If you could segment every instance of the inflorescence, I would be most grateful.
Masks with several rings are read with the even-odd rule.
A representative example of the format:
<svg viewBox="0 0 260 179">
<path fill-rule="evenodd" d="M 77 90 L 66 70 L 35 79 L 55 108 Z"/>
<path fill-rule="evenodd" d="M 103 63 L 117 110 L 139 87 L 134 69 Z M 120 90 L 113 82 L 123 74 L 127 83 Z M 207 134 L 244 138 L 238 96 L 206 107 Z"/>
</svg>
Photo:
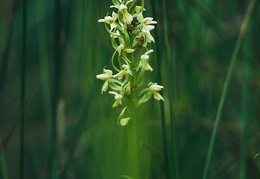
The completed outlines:
<svg viewBox="0 0 260 179">
<path fill-rule="evenodd" d="M 112 11 L 111 17 L 108 13 L 103 19 L 99 19 L 98 22 L 104 22 L 106 30 L 110 34 L 112 45 L 115 51 L 112 56 L 111 62 L 112 62 L 113 71 L 106 68 L 103 69 L 103 73 L 96 76 L 99 79 L 104 81 L 102 88 L 101 93 L 105 92 L 109 89 L 108 93 L 114 95 L 115 102 L 112 107 L 124 106 L 118 118 L 118 124 L 125 126 L 131 118 L 131 112 L 129 108 L 129 103 L 134 103 L 135 107 L 149 100 L 152 96 L 157 100 L 164 100 L 162 96 L 159 93 L 163 86 L 150 82 L 147 87 L 141 90 L 139 89 L 143 83 L 144 73 L 147 71 L 153 71 L 153 69 L 149 63 L 150 56 L 154 51 L 146 46 L 150 43 L 155 41 L 150 31 L 154 29 L 154 24 L 158 23 L 151 17 L 143 17 L 144 7 L 144 0 L 142 0 L 141 6 L 137 6 L 135 0 L 112 0 L 113 4 L 109 7 L 116 10 L 117 12 Z M 112 74 L 114 70 L 116 74 Z M 137 91 L 140 94 L 136 95 Z"/>
</svg>

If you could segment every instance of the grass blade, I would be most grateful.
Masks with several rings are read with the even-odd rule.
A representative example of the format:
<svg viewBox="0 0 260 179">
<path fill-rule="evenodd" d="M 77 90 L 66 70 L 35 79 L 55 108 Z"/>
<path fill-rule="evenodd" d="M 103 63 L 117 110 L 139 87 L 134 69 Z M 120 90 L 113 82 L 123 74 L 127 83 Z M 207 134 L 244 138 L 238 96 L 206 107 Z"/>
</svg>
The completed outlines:
<svg viewBox="0 0 260 179">
<path fill-rule="evenodd" d="M 170 177 L 169 164 L 168 147 L 166 125 L 165 110 L 164 103 L 160 102 L 161 119 L 162 131 L 163 148 L 164 156 L 164 161 L 165 173 L 166 179 L 169 179 Z M 155 35 L 156 47 L 157 58 L 158 72 L 157 76 L 158 78 L 158 83 L 161 84 L 162 84 L 161 67 L 161 62 L 159 61 L 160 55 L 160 50 L 159 42 L 158 31 L 156 31 Z M 155 0 L 151 0 L 152 9 L 152 13 L 155 19 L 157 19 L 156 8 L 156 2 Z M 163 96 L 163 93 L 162 94 Z"/>
<path fill-rule="evenodd" d="M 213 130 L 207 155 L 207 157 L 204 171 L 203 178 L 203 179 L 207 179 L 208 177 L 209 168 L 211 160 L 216 137 L 220 119 L 222 112 L 224 104 L 226 97 L 227 92 L 231 77 L 233 73 L 234 69 L 237 59 L 238 53 L 240 49 L 242 42 L 242 40 L 246 31 L 246 28 L 250 17 L 254 6 L 255 4 L 255 0 L 251 0 L 241 25 L 240 29 L 239 36 L 235 45 L 235 48 L 233 53 L 228 71 L 228 73 L 226 77 L 219 104 Z"/>
<path fill-rule="evenodd" d="M 23 35 L 22 42 L 22 55 L 21 74 L 21 102 L 20 106 L 21 110 L 20 132 L 20 179 L 23 179 L 24 177 L 24 134 L 25 112 L 24 114 L 25 108 L 25 95 L 26 69 L 26 53 L 27 47 L 26 49 L 27 43 L 27 0 L 24 0 L 23 3 L 23 15 L 22 19 L 23 23 L 22 30 Z"/>
</svg>

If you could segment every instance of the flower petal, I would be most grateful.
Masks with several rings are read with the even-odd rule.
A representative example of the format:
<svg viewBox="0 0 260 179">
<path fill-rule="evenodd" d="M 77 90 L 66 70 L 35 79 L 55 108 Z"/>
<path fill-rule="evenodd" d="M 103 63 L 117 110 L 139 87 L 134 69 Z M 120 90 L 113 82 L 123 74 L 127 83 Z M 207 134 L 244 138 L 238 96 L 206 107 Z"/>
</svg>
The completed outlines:
<svg viewBox="0 0 260 179">
<path fill-rule="evenodd" d="M 98 22 L 105 22 L 105 19 L 99 19 Z"/>
<path fill-rule="evenodd" d="M 159 91 L 164 87 L 160 85 L 159 85 L 156 83 L 149 83 L 149 89 L 152 91 Z"/>
<path fill-rule="evenodd" d="M 163 100 L 164 101 L 163 97 L 157 92 L 153 92 L 154 96 L 155 99 L 159 101 L 159 100 Z"/>
<path fill-rule="evenodd" d="M 102 93 L 101 91 L 102 95 L 104 91 L 105 92 L 108 88 L 108 81 L 105 81 L 102 87 Z"/>
</svg>

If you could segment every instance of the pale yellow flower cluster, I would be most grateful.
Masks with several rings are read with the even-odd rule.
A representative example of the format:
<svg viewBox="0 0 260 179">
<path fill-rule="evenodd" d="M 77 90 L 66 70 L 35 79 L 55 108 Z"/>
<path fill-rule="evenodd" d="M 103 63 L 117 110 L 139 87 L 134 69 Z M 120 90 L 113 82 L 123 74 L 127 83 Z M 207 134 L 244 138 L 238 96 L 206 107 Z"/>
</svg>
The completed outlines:
<svg viewBox="0 0 260 179">
<path fill-rule="evenodd" d="M 113 75 L 113 71 L 108 69 L 103 68 L 103 73 L 96 76 L 99 79 L 104 81 L 102 88 L 101 93 L 105 92 L 109 89 L 108 93 L 114 95 L 115 102 L 112 107 L 125 106 L 118 117 L 118 124 L 125 126 L 131 118 L 131 111 L 128 112 L 130 116 L 126 116 L 129 100 L 135 103 L 136 107 L 149 100 L 152 95 L 157 100 L 164 100 L 162 96 L 159 93 L 163 86 L 150 82 L 147 87 L 140 91 L 140 88 L 143 83 L 144 75 L 145 71 L 153 71 L 153 69 L 149 63 L 150 55 L 154 50 L 147 48 L 148 43 L 155 42 L 151 32 L 155 27 L 153 26 L 158 23 L 151 17 L 143 17 L 144 5 L 144 0 L 142 0 L 141 6 L 137 6 L 135 1 L 131 0 L 112 0 L 113 4 L 109 8 L 115 8 L 117 12 L 113 11 L 111 15 L 107 15 L 103 19 L 99 19 L 98 22 L 103 22 L 108 33 L 110 34 L 112 45 L 115 51 L 112 57 L 112 68 L 117 73 Z M 139 95 L 135 94 L 139 91 Z"/>
</svg>

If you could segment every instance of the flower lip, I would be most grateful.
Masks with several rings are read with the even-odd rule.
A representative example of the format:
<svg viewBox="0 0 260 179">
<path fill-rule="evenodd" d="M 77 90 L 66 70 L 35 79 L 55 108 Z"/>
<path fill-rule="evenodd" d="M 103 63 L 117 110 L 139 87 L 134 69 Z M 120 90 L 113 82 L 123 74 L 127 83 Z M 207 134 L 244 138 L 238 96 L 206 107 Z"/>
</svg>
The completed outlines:
<svg viewBox="0 0 260 179">
<path fill-rule="evenodd" d="M 104 19 L 99 19 L 98 22 L 104 22 L 110 25 L 110 31 L 111 31 L 115 28 L 117 27 L 116 21 L 118 17 L 118 13 L 117 15 L 113 10 L 112 14 L 112 18 L 111 16 L 105 16 Z"/>
<path fill-rule="evenodd" d="M 110 70 L 104 69 L 103 71 L 105 72 L 102 74 L 96 75 L 96 78 L 103 80 L 107 80 L 111 78 L 112 77 L 112 73 L 114 73 Z"/>
<path fill-rule="evenodd" d="M 121 105 L 122 105 L 122 100 L 123 96 L 120 94 L 114 91 L 109 91 L 109 94 L 111 94 L 115 95 L 114 99 L 115 97 L 115 101 L 112 107 L 113 107 L 113 108 L 118 106 Z"/>
</svg>

